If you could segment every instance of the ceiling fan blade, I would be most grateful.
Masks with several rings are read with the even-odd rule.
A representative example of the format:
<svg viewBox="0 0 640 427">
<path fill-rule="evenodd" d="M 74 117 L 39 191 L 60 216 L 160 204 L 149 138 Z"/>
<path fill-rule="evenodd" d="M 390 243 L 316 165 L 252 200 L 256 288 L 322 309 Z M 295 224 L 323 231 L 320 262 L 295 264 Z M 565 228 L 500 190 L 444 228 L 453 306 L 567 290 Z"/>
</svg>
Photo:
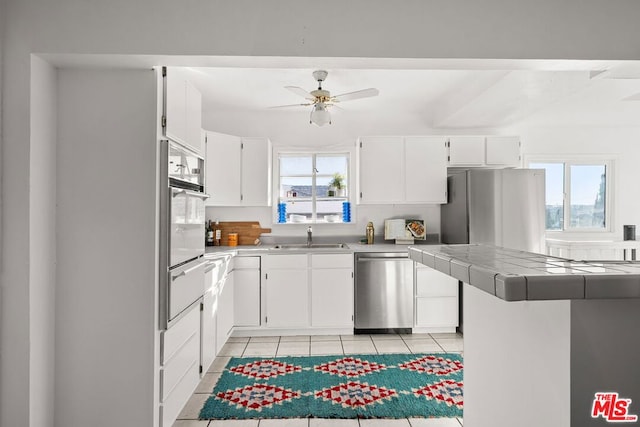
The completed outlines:
<svg viewBox="0 0 640 427">
<path fill-rule="evenodd" d="M 312 103 L 302 103 L 298 104 L 293 104 L 283 105 L 273 106 L 267 107 L 271 109 L 274 108 L 282 108 L 293 107 L 306 106 L 310 106 L 314 104 Z"/>
<path fill-rule="evenodd" d="M 370 89 L 365 89 L 353 92 L 343 94 L 332 97 L 332 100 L 336 102 L 342 102 L 350 100 L 376 96 L 379 94 L 379 90 L 374 88 L 368 88 Z"/>
<path fill-rule="evenodd" d="M 312 101 L 316 98 L 307 91 L 299 87 L 293 86 L 285 86 L 285 88 L 298 95 L 304 98 Z"/>
</svg>

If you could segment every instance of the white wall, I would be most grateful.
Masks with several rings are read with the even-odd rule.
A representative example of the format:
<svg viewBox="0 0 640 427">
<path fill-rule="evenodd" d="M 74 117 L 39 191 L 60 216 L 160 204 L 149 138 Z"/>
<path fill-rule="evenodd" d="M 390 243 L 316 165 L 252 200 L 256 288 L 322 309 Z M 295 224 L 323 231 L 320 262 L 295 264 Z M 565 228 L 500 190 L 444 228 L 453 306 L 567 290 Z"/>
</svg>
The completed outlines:
<svg viewBox="0 0 640 427">
<path fill-rule="evenodd" d="M 640 159 L 640 127 L 627 128 L 621 127 L 559 127 L 535 128 L 522 127 L 518 132 L 522 136 L 523 151 L 525 158 L 536 154 L 557 155 L 558 160 L 574 155 L 593 155 L 606 157 L 615 156 L 613 183 L 614 187 L 613 202 L 613 216 L 612 221 L 613 231 L 609 233 L 578 233 L 572 232 L 562 233 L 560 238 L 571 240 L 576 239 L 622 240 L 624 224 L 640 224 L 640 200 L 637 189 L 640 182 L 640 174 L 638 170 L 638 159 Z M 557 233 L 552 237 L 558 237 Z"/>
<path fill-rule="evenodd" d="M 56 290 L 55 286 L 56 264 L 56 192 L 57 84 L 56 70 L 43 60 L 34 56 L 32 59 L 31 106 L 32 104 L 30 146 L 30 162 L 32 166 L 30 173 L 30 204 L 32 208 L 29 212 L 30 231 L 29 236 L 29 273 L 31 285 L 29 295 L 30 314 L 28 323 L 31 340 L 29 351 L 29 384 L 30 426 L 49 426 L 54 415 L 54 409 L 55 313 Z"/>
<path fill-rule="evenodd" d="M 156 244 L 157 190 L 156 76 L 153 70 L 90 70 L 60 69 L 59 73 L 57 195 L 57 282 L 55 330 L 55 421 L 48 424 L 63 427 L 152 426 L 155 410 L 154 386 L 158 376 L 154 366 L 158 356 L 156 337 L 157 248 Z"/>
<path fill-rule="evenodd" d="M 30 155 L 31 113 L 30 94 L 32 53 L 220 55 L 326 57 L 493 58 L 640 59 L 637 43 L 640 30 L 636 23 L 640 5 L 636 0 L 605 2 L 598 0 L 540 0 L 484 0 L 473 2 L 452 2 L 448 0 L 404 0 L 396 3 L 385 0 L 323 1 L 276 0 L 268 2 L 258 0 L 196 0 L 184 3 L 167 0 L 113 1 L 88 3 L 75 0 L 4 0 L 4 18 L 2 76 L 2 264 L 1 268 L 2 302 L 0 309 L 0 426 L 25 426 L 29 424 L 29 342 L 39 337 L 30 336 L 30 266 L 31 170 L 34 166 Z M 91 237 L 93 230 L 86 229 L 79 239 Z M 59 356 L 66 357 L 63 346 L 56 344 Z M 132 254 L 134 248 L 127 248 L 122 254 Z M 326 22 L 331 22 L 331 31 L 327 31 Z"/>
</svg>

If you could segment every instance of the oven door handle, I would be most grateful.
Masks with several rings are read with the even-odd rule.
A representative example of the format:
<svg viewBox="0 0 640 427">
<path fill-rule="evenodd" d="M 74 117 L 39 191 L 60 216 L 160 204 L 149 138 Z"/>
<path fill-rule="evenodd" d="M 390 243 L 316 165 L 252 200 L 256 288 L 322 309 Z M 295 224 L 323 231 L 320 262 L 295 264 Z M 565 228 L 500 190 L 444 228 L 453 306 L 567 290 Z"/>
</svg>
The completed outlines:
<svg viewBox="0 0 640 427">
<path fill-rule="evenodd" d="M 183 194 L 200 198 L 203 200 L 205 200 L 210 197 L 208 194 L 195 192 L 187 190 L 182 189 L 180 190 L 173 190 L 172 195 L 172 197 L 176 197 L 182 194 Z"/>
<path fill-rule="evenodd" d="M 197 265 L 190 268 L 186 269 L 175 275 L 171 275 L 171 280 L 173 281 L 194 271 L 199 268 L 208 264 L 208 262 L 202 262 Z"/>
</svg>

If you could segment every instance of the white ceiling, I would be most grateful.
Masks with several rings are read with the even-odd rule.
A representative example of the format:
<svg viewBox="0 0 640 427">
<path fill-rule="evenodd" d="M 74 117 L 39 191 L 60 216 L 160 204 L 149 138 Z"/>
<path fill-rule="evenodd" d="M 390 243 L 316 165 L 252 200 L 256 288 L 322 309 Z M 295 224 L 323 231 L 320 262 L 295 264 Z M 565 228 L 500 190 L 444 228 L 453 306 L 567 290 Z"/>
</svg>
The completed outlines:
<svg viewBox="0 0 640 427">
<path fill-rule="evenodd" d="M 304 67 L 299 61 L 293 66 L 279 66 L 277 60 L 259 68 L 253 66 L 189 67 L 190 78 L 203 94 L 203 109 L 206 115 L 222 112 L 240 115 L 273 112 L 271 107 L 305 102 L 283 86 L 298 86 L 310 91 L 318 86 L 311 74 L 315 69 L 324 68 L 330 72 L 322 87 L 334 95 L 372 87 L 379 89 L 380 96 L 346 102 L 340 105 L 343 110 L 333 110 L 333 115 L 347 121 L 350 114 L 389 120 L 402 116 L 419 116 L 430 128 L 491 128 L 506 127 L 524 123 L 543 126 L 564 125 L 634 126 L 640 125 L 640 62 L 542 61 L 461 61 L 414 63 L 409 60 L 368 63 L 364 60 L 342 64 L 339 60 L 327 60 L 327 66 L 319 65 L 316 58 L 312 67 Z M 277 111 L 297 117 L 311 107 L 291 107 Z"/>
</svg>

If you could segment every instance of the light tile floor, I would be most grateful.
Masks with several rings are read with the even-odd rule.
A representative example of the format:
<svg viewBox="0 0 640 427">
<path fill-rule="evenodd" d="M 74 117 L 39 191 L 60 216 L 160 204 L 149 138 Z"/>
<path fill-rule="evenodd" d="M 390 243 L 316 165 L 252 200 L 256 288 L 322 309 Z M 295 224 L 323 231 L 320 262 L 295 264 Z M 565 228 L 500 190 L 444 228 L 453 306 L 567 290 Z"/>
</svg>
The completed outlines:
<svg viewBox="0 0 640 427">
<path fill-rule="evenodd" d="M 201 381 L 191 398 L 183 409 L 173 427 L 459 427 L 463 425 L 463 420 L 454 418 L 438 418 L 434 419 L 414 418 L 392 420 L 386 419 L 365 419 L 355 420 L 333 419 L 296 419 L 210 420 L 198 421 L 198 414 L 231 357 L 250 356 L 264 357 L 365 354 L 443 352 L 463 353 L 463 340 L 460 334 L 449 333 L 445 334 L 415 334 L 353 335 L 293 336 L 253 337 L 249 338 L 235 337 L 230 338 Z"/>
</svg>

